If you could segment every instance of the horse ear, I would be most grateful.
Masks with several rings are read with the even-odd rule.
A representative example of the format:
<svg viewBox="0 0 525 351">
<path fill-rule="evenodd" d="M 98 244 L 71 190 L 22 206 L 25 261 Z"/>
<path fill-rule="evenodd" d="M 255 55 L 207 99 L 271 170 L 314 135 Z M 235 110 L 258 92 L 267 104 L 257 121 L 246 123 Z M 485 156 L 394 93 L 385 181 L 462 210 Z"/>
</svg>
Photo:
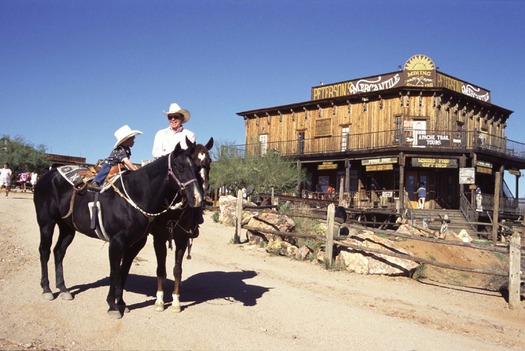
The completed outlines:
<svg viewBox="0 0 525 351">
<path fill-rule="evenodd" d="M 192 140 L 189 140 L 189 139 L 186 135 L 186 144 L 188 149 L 192 149 L 195 145 L 196 144 L 190 141 Z"/>
<path fill-rule="evenodd" d="M 178 142 L 173 152 L 174 157 L 175 156 L 179 154 L 180 154 L 180 153 L 182 149 L 180 142 L 179 144 Z"/>
<path fill-rule="evenodd" d="M 214 141 L 213 137 L 211 137 L 208 142 L 205 146 L 207 150 L 211 150 L 213 147 Z"/>
</svg>

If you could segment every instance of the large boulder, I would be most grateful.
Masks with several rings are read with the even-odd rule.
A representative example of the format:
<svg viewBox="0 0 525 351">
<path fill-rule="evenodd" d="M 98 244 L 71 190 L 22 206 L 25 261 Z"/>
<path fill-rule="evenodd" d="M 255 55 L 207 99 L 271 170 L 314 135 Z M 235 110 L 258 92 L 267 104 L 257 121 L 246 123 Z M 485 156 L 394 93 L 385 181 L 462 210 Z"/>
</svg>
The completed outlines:
<svg viewBox="0 0 525 351">
<path fill-rule="evenodd" d="M 219 216 L 219 222 L 225 225 L 230 226 L 236 226 L 236 219 L 237 199 L 236 197 L 229 195 L 219 197 L 219 207 L 220 211 Z M 258 211 L 252 210 L 244 210 L 242 214 L 242 225 L 246 225 L 249 221 L 251 217 L 258 214 Z M 243 199 L 243 206 L 255 206 L 257 205 L 249 201 Z"/>
<path fill-rule="evenodd" d="M 364 274 L 399 275 L 403 275 L 408 276 L 419 264 L 411 260 L 394 257 L 388 255 L 378 254 L 370 252 L 356 251 L 350 248 L 346 249 L 342 249 L 335 260 L 336 264 L 344 266 L 346 270 L 357 273 Z M 357 236 L 353 236 L 341 241 L 342 243 L 346 243 L 384 251 L 390 251 L 394 253 L 407 253 L 402 250 L 394 247 L 393 243 L 389 240 L 375 235 L 372 232 L 364 230 Z"/>
</svg>

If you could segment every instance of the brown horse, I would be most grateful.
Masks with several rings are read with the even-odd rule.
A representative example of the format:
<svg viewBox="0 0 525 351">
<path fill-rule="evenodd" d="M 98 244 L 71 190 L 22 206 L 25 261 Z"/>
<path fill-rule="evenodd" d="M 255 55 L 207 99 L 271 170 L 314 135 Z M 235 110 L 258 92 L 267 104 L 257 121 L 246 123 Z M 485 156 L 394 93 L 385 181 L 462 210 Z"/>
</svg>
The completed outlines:
<svg viewBox="0 0 525 351">
<path fill-rule="evenodd" d="M 166 270 L 167 242 L 171 248 L 171 240 L 175 241 L 175 264 L 173 269 L 174 279 L 174 289 L 172 294 L 173 298 L 172 307 L 175 311 L 180 312 L 181 308 L 179 299 L 182 274 L 182 264 L 185 253 L 192 241 L 198 234 L 198 230 L 199 220 L 202 216 L 202 208 L 187 208 L 168 211 L 154 220 L 149 231 L 152 235 L 154 239 L 154 245 L 157 261 L 157 290 L 155 306 L 155 311 L 164 311 L 164 286 L 166 279 Z M 213 146 L 213 138 L 211 138 L 206 145 L 196 145 L 192 157 L 199 170 L 200 180 L 205 194 L 208 189 L 209 185 L 209 176 L 210 166 L 212 161 L 209 152 Z"/>
</svg>

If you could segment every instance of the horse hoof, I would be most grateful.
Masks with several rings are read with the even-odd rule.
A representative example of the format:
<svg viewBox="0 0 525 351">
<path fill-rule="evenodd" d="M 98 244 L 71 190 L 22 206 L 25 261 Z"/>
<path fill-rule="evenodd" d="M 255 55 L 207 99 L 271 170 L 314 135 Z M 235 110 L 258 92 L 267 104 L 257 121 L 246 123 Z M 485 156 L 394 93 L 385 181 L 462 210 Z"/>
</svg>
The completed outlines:
<svg viewBox="0 0 525 351">
<path fill-rule="evenodd" d="M 124 313 L 129 313 L 130 311 L 128 307 L 126 306 L 123 310 Z"/>
<path fill-rule="evenodd" d="M 172 306 L 172 311 L 176 313 L 180 313 L 181 311 L 182 310 L 180 305 L 176 306 Z"/>
<path fill-rule="evenodd" d="M 109 310 L 108 313 L 109 317 L 112 319 L 121 319 L 123 317 L 121 313 L 118 311 L 113 310 Z"/>
<path fill-rule="evenodd" d="M 73 300 L 73 295 L 69 292 L 62 292 L 58 295 L 64 300 Z"/>
<path fill-rule="evenodd" d="M 49 292 L 46 292 L 42 294 L 43 299 L 49 301 L 50 301 L 54 300 L 54 296 L 53 293 Z"/>
<path fill-rule="evenodd" d="M 163 312 L 165 309 L 165 307 L 163 303 L 161 304 L 157 304 L 156 302 L 155 307 L 155 311 L 158 312 Z"/>
</svg>

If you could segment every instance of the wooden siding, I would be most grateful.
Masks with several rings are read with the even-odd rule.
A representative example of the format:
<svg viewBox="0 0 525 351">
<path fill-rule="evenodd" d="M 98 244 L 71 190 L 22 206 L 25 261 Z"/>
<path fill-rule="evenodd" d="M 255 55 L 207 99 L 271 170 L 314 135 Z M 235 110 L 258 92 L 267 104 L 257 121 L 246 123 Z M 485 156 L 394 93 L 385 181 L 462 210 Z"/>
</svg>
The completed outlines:
<svg viewBox="0 0 525 351">
<path fill-rule="evenodd" d="M 309 104 L 302 107 L 275 109 L 246 116 L 246 142 L 249 152 L 257 152 L 260 135 L 266 134 L 268 145 L 281 144 L 280 151 L 286 154 L 299 154 L 298 132 L 304 132 L 304 138 L 310 140 L 302 151 L 307 154 L 328 152 L 326 150 L 341 150 L 342 128 L 349 127 L 348 150 L 372 148 L 393 144 L 395 137 L 395 117 L 400 116 L 404 132 L 414 119 L 426 121 L 426 129 L 430 131 L 447 131 L 460 137 L 462 133 L 478 132 L 482 131 L 488 144 L 504 138 L 504 130 L 508 115 L 494 109 L 476 105 L 475 101 L 467 101 L 442 92 L 418 90 L 420 91 L 401 91 L 394 94 L 378 94 L 351 100 L 340 99 L 336 101 Z M 466 140 L 465 147 L 474 147 L 474 142 L 471 138 Z M 352 137 L 365 134 L 369 137 Z"/>
</svg>

